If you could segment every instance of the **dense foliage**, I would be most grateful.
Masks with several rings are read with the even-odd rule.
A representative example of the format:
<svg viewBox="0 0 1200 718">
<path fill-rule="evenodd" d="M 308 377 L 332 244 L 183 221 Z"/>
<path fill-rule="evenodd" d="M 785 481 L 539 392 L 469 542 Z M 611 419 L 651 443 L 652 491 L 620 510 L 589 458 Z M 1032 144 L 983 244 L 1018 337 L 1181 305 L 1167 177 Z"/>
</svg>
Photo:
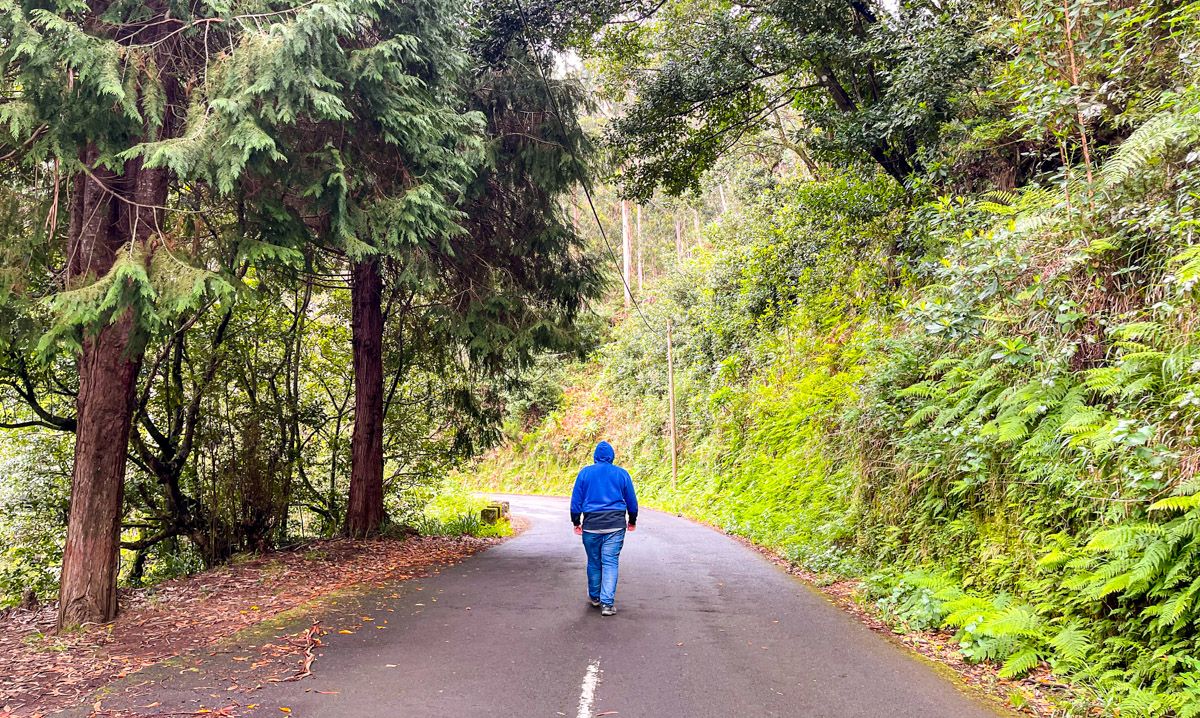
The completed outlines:
<svg viewBox="0 0 1200 718">
<path fill-rule="evenodd" d="M 651 180 L 686 187 L 708 166 L 718 171 L 705 181 L 746 188 L 731 210 L 709 225 L 696 255 L 654 286 L 647 327 L 635 314 L 616 325 L 604 350 L 570 371 L 561 405 L 542 422 L 510 426 L 512 445 L 482 464 L 481 484 L 560 492 L 595 439 L 609 438 L 652 502 L 707 519 L 780 551 L 810 569 L 863 578 L 864 595 L 900 625 L 950 628 L 968 660 L 996 660 L 1003 676 L 1021 676 L 1046 663 L 1115 715 L 1200 716 L 1200 515 L 1196 435 L 1200 364 L 1196 335 L 1200 265 L 1194 237 L 1200 193 L 1200 100 L 1195 63 L 1200 17 L 1195 4 L 1082 2 L 1062 4 L 1025 0 L 1005 8 L 947 9 L 936 25 L 971 28 L 977 73 L 934 87 L 947 101 L 915 126 L 922 126 L 918 165 L 898 183 L 890 172 L 812 141 L 817 171 L 772 166 L 767 178 L 743 140 L 711 152 L 686 138 L 724 127 L 731 104 L 691 103 L 689 81 L 715 76 L 680 62 L 718 62 L 725 48 L 679 57 L 690 29 L 669 25 L 627 31 L 612 54 L 619 82 L 630 82 L 629 44 L 665 63 L 642 84 L 632 81 L 638 104 L 617 129 L 660 144 L 631 179 L 636 192 Z M 671 485 L 663 331 L 673 319 L 681 443 L 679 486 Z M 789 109 L 854 150 L 853 115 L 837 125 L 801 97 Z M 772 22 L 724 11 L 729 42 Z M 905 4 L 891 29 L 934 16 Z M 694 150 L 687 170 L 665 155 Z M 781 12 L 789 3 L 766 3 L 750 15 Z M 936 82 L 896 70 L 889 81 Z M 703 117 L 698 124 L 677 111 L 681 102 Z M 891 46 L 880 40 L 867 46 L 884 55 Z"/>
<path fill-rule="evenodd" d="M 0 428 L 0 538 L 0 605 L 51 594 L 68 568 L 74 530 L 80 550 L 71 579 L 81 588 L 63 622 L 112 618 L 119 538 L 121 583 L 137 584 L 306 536 L 335 534 L 353 523 L 354 477 L 365 462 L 382 489 L 366 498 L 376 531 L 385 512 L 397 528 L 418 520 L 449 466 L 490 442 L 515 373 L 544 351 L 573 352 L 582 342 L 575 322 L 583 303 L 603 288 L 590 253 L 560 207 L 586 148 L 580 128 L 553 115 L 581 100 L 570 82 L 546 79 L 546 34 L 476 5 L 335 0 L 316 3 L 28 3 L 0 1 Z M 372 308 L 377 321 L 365 334 L 357 309 Z M 357 372 L 361 359 L 375 367 L 373 387 Z M 369 424 L 374 454 L 356 451 Z"/>
<path fill-rule="evenodd" d="M 400 4 L 366 0 L 200 4 L 0 1 L 0 595 L 4 604 L 54 593 L 68 523 L 120 539 L 122 583 L 142 583 L 310 534 L 367 533 L 408 522 L 429 533 L 494 531 L 464 517 L 474 500 L 441 480 L 452 465 L 494 440 L 504 415 L 511 444 L 482 464 L 478 484 L 561 492 L 598 438 L 612 440 L 649 501 L 713 521 L 815 570 L 861 578 L 865 597 L 900 626 L 951 629 L 968 660 L 994 660 L 1005 677 L 1047 667 L 1079 685 L 1077 715 L 1094 701 L 1122 716 L 1200 716 L 1200 454 L 1200 342 L 1196 340 L 1200 277 L 1200 5 L 1169 0 L 854 1 L 610 0 Z M 624 283 L 604 344 L 583 364 L 565 361 L 593 338 L 584 310 L 604 288 L 594 259 L 620 236 Z M 673 326 L 680 474 L 671 476 L 664 334 Z M 614 182 L 590 188 L 599 228 L 574 192 L 582 172 L 606 166 Z M 569 47 L 582 54 L 586 85 L 562 80 Z M 109 616 L 79 577 L 81 615 Z M 596 112 L 575 122 L 589 85 Z M 607 165 L 588 155 L 598 139 Z"/>
</svg>

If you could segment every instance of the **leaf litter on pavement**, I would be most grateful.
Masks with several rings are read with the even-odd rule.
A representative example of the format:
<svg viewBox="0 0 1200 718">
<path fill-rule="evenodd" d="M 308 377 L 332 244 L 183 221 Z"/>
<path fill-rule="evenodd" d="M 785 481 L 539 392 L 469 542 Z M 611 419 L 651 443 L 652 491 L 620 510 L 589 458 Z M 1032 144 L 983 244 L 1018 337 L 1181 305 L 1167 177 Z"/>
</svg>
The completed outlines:
<svg viewBox="0 0 1200 718">
<path fill-rule="evenodd" d="M 251 626 L 336 591 L 361 584 L 385 584 L 425 574 L 429 568 L 455 563 L 499 540 L 467 537 L 425 537 L 402 540 L 383 539 L 360 541 L 341 539 L 312 542 L 289 550 L 275 552 L 155 586 L 121 591 L 121 613 L 114 622 L 55 634 L 56 605 L 51 604 L 32 610 L 15 610 L 0 615 L 0 655 L 4 656 L 0 680 L 0 718 L 36 718 L 66 707 L 83 705 L 97 688 L 167 658 L 200 651 Z M 324 629 L 315 623 L 306 630 L 252 647 L 258 655 L 235 656 L 231 659 L 259 671 L 273 671 L 276 675 L 261 679 L 268 681 L 294 680 L 310 675 Z M 184 715 L 236 716 L 234 704 Z M 94 705 L 94 715 L 115 718 L 137 715 L 126 711 L 106 711 L 99 700 Z"/>
</svg>

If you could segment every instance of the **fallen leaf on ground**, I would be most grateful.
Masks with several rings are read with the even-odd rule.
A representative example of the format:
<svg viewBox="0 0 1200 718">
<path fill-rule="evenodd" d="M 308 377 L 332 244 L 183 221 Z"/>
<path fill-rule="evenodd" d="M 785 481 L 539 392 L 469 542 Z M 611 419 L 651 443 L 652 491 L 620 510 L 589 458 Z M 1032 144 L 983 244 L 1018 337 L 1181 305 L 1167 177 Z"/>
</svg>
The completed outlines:
<svg viewBox="0 0 1200 718">
<path fill-rule="evenodd" d="M 151 587 L 120 590 L 121 613 L 114 623 L 64 635 L 54 635 L 58 607 L 52 602 L 33 610 L 12 611 L 0 618 L 0 656 L 4 656 L 4 674 L 0 686 L 0 718 L 33 718 L 65 707 L 91 704 L 95 690 L 119 675 L 134 675 L 138 670 L 185 651 L 211 652 L 213 645 L 243 629 L 344 588 L 368 583 L 394 586 L 397 581 L 432 573 L 433 566 L 459 560 L 498 541 L 490 539 L 429 537 L 400 541 L 381 539 L 358 541 L 343 539 L 317 541 Z M 273 647 L 257 661 L 255 656 L 231 656 L 242 671 L 277 671 L 293 676 L 307 646 L 297 635 Z M 105 707 L 95 706 L 96 712 L 115 718 L 123 712 L 113 710 L 111 698 Z M 123 700 L 146 702 L 146 689 L 129 693 Z M 181 673 L 196 673 L 196 668 L 184 668 Z M 238 681 L 248 688 L 254 682 Z"/>
</svg>

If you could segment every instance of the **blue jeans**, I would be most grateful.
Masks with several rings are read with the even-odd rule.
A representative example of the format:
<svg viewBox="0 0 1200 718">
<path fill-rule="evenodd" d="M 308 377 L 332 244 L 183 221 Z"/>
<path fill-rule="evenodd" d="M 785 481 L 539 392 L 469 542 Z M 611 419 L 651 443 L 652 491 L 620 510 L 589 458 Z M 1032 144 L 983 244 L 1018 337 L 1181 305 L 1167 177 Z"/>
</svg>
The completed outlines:
<svg viewBox="0 0 1200 718">
<path fill-rule="evenodd" d="M 584 532 L 582 538 L 587 557 L 588 595 L 592 600 L 596 600 L 605 605 L 613 605 L 618 579 L 618 567 L 619 555 L 623 545 L 626 528 L 615 532 L 603 534 Z"/>
</svg>

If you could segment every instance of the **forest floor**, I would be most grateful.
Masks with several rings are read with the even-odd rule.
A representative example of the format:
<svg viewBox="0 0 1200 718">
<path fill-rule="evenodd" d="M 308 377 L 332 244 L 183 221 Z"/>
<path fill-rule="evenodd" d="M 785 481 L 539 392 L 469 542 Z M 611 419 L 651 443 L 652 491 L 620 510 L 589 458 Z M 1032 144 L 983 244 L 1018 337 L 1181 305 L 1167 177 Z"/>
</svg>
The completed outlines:
<svg viewBox="0 0 1200 718">
<path fill-rule="evenodd" d="M 54 632 L 56 606 L 52 604 L 33 610 L 16 610 L 0 616 L 0 718 L 37 717 L 87 701 L 97 688 L 115 680 L 125 679 L 145 667 L 187 652 L 211 650 L 221 640 L 345 589 L 362 585 L 378 586 L 427 575 L 503 540 L 465 537 L 426 537 L 403 540 L 324 540 L 238 562 L 195 575 L 121 593 L 121 613 L 114 622 L 60 634 Z M 243 659 L 252 670 L 238 677 L 240 681 L 288 682 L 308 673 L 324 629 L 316 623 L 307 629 L 283 635 L 265 635 L 254 656 Z M 96 715 L 106 715 L 101 700 L 92 705 Z"/>
</svg>

